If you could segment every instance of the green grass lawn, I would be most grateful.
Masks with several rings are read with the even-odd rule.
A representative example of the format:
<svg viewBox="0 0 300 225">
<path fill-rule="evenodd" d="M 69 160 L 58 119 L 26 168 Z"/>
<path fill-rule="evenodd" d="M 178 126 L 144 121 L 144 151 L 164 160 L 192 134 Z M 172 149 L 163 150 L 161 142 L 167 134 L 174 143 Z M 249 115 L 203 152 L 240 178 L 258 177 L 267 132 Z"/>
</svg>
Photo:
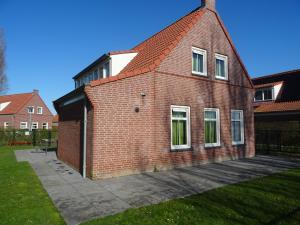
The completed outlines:
<svg viewBox="0 0 300 225">
<path fill-rule="evenodd" d="M 104 218 L 91 221 L 84 225 L 100 224 L 111 225 L 121 224 L 126 225 L 140 224 L 163 225 L 179 224 L 183 225 L 202 224 L 200 225 L 243 224 L 249 225 L 256 224 L 264 224 L 273 225 L 277 224 L 284 225 L 300 225 L 300 169 L 295 169 L 287 172 L 275 174 L 271 176 L 257 179 L 239 184 L 227 186 L 200 194 L 159 204 L 136 209 L 130 209 L 122 213 Z"/>
<path fill-rule="evenodd" d="M 30 224 L 39 225 L 47 225 L 66 224 L 51 201 L 29 163 L 25 162 L 17 163 L 15 157 L 13 150 L 19 149 L 32 148 L 28 146 L 24 147 L 18 146 L 20 147 L 0 147 L 0 224 L 15 225 L 26 225 Z"/>
<path fill-rule="evenodd" d="M 300 224 L 300 169 L 295 169 L 282 173 L 274 174 L 274 175 L 234 185 L 230 185 L 201 194 L 181 199 L 174 200 L 155 205 L 134 209 L 130 209 L 122 213 L 104 218 L 91 221 L 84 225 L 98 224 L 109 225 L 115 225 L 119 224 L 126 225 L 142 225 L 146 224 L 159 225 L 170 225 L 174 224 L 187 225 L 197 224 L 206 225 L 238 224 L 293 225 Z M 65 224 L 63 220 L 47 195 L 30 165 L 26 162 L 17 163 L 13 151 L 15 148 L 0 148 L 0 224 L 19 225 L 31 224 L 48 225 Z"/>
</svg>

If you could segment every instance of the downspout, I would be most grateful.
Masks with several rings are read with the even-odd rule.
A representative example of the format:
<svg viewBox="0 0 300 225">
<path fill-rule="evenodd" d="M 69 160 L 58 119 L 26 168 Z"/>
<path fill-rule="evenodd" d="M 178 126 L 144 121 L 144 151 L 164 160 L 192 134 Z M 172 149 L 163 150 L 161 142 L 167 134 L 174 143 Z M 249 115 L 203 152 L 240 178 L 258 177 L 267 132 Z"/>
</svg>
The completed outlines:
<svg viewBox="0 0 300 225">
<path fill-rule="evenodd" d="M 83 134 L 83 178 L 86 178 L 86 158 L 87 136 L 87 102 L 85 98 L 84 103 L 84 119 L 83 123 L 84 121 Z"/>
</svg>

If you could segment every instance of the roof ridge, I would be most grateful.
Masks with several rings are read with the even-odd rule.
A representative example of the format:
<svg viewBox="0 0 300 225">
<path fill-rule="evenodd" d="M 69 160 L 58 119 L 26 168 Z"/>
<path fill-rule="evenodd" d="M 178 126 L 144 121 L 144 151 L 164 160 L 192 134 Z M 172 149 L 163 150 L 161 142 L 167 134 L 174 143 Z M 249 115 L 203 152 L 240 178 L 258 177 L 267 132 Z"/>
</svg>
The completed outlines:
<svg viewBox="0 0 300 225">
<path fill-rule="evenodd" d="M 22 95 L 31 94 L 34 92 L 25 92 L 27 93 L 22 93 L 12 94 L 4 95 L 0 95 L 0 97 L 5 97 L 9 96 Z"/>
<path fill-rule="evenodd" d="M 131 50 L 135 50 L 140 46 L 144 44 L 146 44 L 146 42 L 153 38 L 167 29 L 181 20 L 193 13 L 197 11 L 201 11 L 199 10 L 203 8 L 204 7 L 197 7 L 197 8 L 193 10 L 187 14 L 178 19 L 164 28 L 158 32 L 157 32 L 143 41 L 132 48 Z"/>
<path fill-rule="evenodd" d="M 283 75 L 288 75 L 292 73 L 295 73 L 300 72 L 300 69 L 295 69 L 293 70 L 283 71 L 278 73 L 265 75 L 263 76 L 252 78 L 252 80 L 258 80 L 271 77 Z"/>
</svg>

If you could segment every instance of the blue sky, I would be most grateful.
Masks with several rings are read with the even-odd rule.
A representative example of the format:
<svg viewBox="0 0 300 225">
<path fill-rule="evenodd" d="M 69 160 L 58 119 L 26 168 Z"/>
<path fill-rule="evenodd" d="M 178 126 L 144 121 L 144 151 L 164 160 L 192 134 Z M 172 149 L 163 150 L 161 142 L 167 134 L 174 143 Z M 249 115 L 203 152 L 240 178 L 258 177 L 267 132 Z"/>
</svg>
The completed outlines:
<svg viewBox="0 0 300 225">
<path fill-rule="evenodd" d="M 72 90 L 74 86 L 72 77 L 95 59 L 108 51 L 129 49 L 200 5 L 200 0 L 112 0 L 108 1 L 100 0 L 4 0 L 0 0 L 0 27 L 4 29 L 7 48 L 6 53 L 7 68 L 6 72 L 9 79 L 9 89 L 7 93 L 14 93 L 29 92 L 33 89 L 39 89 L 42 97 L 53 112 L 52 101 Z M 255 76 L 268 74 L 300 68 L 299 54 L 300 50 L 300 0 L 254 0 L 250 1 L 224 0 L 217 0 L 217 8 L 250 75 Z"/>
</svg>

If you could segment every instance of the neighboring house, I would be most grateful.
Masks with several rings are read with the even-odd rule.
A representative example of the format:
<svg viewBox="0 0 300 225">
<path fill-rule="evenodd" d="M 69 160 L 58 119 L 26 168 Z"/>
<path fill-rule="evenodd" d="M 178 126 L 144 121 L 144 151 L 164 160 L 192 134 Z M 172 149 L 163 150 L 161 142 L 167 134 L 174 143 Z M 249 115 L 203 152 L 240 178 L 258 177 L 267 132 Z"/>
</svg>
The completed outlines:
<svg viewBox="0 0 300 225">
<path fill-rule="evenodd" d="M 31 129 L 50 129 L 52 125 L 52 120 L 53 116 L 44 102 L 39 95 L 38 91 L 35 90 L 31 93 L 27 93 L 7 95 L 0 96 L 0 128 L 8 129 L 8 128 L 29 130 L 31 125 Z"/>
<path fill-rule="evenodd" d="M 254 78 L 252 80 L 256 91 L 254 101 L 255 123 L 256 129 L 261 130 L 271 130 L 269 129 L 283 130 L 300 129 L 300 69 L 294 70 L 271 75 Z"/>
<path fill-rule="evenodd" d="M 215 0 L 205 0 L 203 5 L 130 50 L 109 53 L 102 56 L 73 78 L 77 88 L 54 102 L 55 107 L 59 115 L 58 157 L 86 175 L 94 179 L 125 175 L 147 171 L 161 170 L 210 162 L 255 156 L 254 139 L 254 121 L 252 104 L 254 91 L 250 78 L 222 22 L 215 9 Z"/>
</svg>

